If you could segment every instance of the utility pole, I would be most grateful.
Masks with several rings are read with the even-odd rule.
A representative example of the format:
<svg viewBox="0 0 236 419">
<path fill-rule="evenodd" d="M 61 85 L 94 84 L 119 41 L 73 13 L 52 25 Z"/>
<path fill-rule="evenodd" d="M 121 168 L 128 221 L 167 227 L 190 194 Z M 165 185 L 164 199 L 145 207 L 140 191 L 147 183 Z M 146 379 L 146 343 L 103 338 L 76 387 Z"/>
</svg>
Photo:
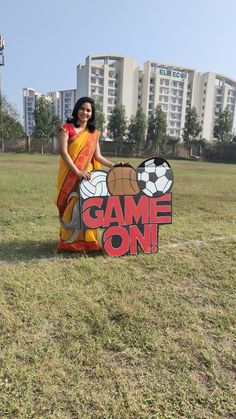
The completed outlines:
<svg viewBox="0 0 236 419">
<path fill-rule="evenodd" d="M 3 66 L 4 66 L 4 39 L 2 35 L 0 33 L 0 67 Z M 2 94 L 1 83 L 1 72 L 0 75 L 0 95 Z"/>
<path fill-rule="evenodd" d="M 0 70 L 3 65 L 4 67 L 4 39 L 2 35 L 0 33 Z M 0 73 L 0 133 L 1 135 L 2 117 L 2 96 L 1 79 L 1 70 Z M 1 151 L 4 151 L 4 140 L 3 140 L 0 135 Z"/>
</svg>

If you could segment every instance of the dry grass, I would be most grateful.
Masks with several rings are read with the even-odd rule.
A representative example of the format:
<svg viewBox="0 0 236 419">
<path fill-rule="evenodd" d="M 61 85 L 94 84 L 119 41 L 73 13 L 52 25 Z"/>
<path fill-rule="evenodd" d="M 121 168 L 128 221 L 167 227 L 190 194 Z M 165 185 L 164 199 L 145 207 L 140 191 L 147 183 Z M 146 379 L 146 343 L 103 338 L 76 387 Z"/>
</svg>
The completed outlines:
<svg viewBox="0 0 236 419">
<path fill-rule="evenodd" d="M 0 417 L 41 418 L 235 418 L 235 331 L 236 223 L 235 200 L 236 166 L 191 162 L 171 162 L 175 176 L 173 195 L 173 225 L 160 227 L 160 250 L 158 254 L 133 256 L 116 259 L 105 257 L 57 255 L 54 250 L 58 230 L 56 209 L 53 204 L 56 173 L 56 158 L 51 156 L 0 155 L 2 198 L 0 204 L 1 237 L 0 254 L 1 258 L 0 309 Z M 184 244 L 191 240 L 203 240 L 202 244 Z M 228 238 L 214 241 L 218 236 Z M 169 247 L 174 243 L 178 243 L 178 247 Z"/>
</svg>

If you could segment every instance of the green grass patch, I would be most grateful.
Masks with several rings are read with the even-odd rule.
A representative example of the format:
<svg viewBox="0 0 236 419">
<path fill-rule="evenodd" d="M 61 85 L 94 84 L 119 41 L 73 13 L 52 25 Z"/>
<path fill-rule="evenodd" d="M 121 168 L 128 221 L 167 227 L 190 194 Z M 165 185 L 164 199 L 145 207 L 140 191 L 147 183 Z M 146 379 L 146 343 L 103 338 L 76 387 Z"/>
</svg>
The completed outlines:
<svg viewBox="0 0 236 419">
<path fill-rule="evenodd" d="M 235 338 L 236 216 L 235 206 L 236 188 L 236 167 L 232 165 L 179 161 L 170 161 L 174 173 L 173 202 L 173 224 L 160 227 L 160 249 L 157 254 L 149 255 L 142 254 L 115 259 L 99 255 L 59 255 L 54 251 L 59 229 L 55 204 L 57 156 L 0 154 L 1 195 L 0 208 L 1 243 L 0 251 L 0 417 L 39 418 L 229 418 L 235 417 Z M 133 160 L 135 168 L 142 160 Z"/>
</svg>

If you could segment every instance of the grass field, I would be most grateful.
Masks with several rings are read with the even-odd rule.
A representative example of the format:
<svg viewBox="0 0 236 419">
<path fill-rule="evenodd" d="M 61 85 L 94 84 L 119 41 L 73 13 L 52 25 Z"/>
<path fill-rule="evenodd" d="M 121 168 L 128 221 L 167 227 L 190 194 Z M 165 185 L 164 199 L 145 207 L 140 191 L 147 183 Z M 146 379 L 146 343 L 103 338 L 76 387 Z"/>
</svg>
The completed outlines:
<svg viewBox="0 0 236 419">
<path fill-rule="evenodd" d="M 171 161 L 175 179 L 173 191 L 173 225 L 160 226 L 160 251 L 156 254 L 111 258 L 103 256 L 59 255 L 55 252 L 55 244 L 58 238 L 58 219 L 55 204 L 57 156 L 0 154 L 0 222 L 1 228 L 0 261 L 0 418 L 156 418 L 160 419 L 189 418 L 235 418 L 235 336 L 236 218 L 236 166 L 201 162 Z"/>
</svg>

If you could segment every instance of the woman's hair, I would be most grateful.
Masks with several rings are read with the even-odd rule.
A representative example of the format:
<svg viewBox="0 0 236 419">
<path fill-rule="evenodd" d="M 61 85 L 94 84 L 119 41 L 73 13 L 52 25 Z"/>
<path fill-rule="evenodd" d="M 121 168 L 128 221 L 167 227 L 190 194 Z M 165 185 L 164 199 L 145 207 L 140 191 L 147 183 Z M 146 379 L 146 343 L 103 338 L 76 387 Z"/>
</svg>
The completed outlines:
<svg viewBox="0 0 236 419">
<path fill-rule="evenodd" d="M 94 132 L 96 128 L 95 127 L 95 106 L 94 101 L 92 98 L 88 97 L 81 97 L 76 103 L 72 112 L 72 117 L 68 118 L 67 119 L 66 123 L 72 123 L 77 127 L 79 126 L 77 120 L 77 115 L 78 111 L 85 102 L 86 104 L 86 102 L 91 104 L 92 111 L 92 115 L 87 124 L 87 127 L 90 132 Z"/>
</svg>

